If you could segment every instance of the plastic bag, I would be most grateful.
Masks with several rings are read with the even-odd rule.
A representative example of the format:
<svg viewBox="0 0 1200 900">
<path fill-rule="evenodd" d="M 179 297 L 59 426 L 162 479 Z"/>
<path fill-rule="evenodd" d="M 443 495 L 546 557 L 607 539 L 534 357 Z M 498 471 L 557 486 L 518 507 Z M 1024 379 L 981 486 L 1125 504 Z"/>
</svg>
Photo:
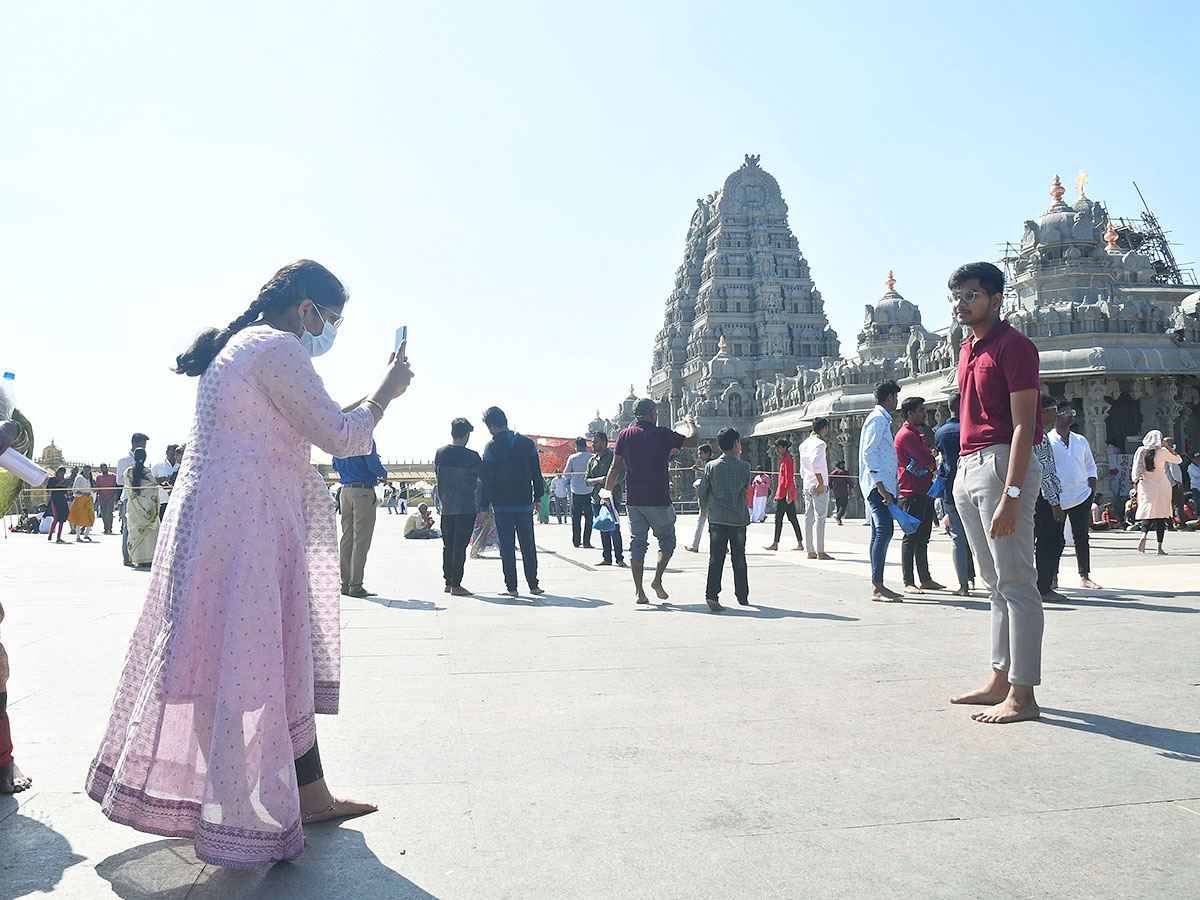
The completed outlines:
<svg viewBox="0 0 1200 900">
<path fill-rule="evenodd" d="M 604 533 L 614 531 L 617 527 L 617 522 L 610 503 L 606 502 L 601 504 L 599 511 L 595 517 L 593 523 L 594 530 Z"/>
<path fill-rule="evenodd" d="M 920 526 L 920 520 L 900 509 L 896 503 L 889 503 L 888 507 L 894 520 L 898 524 L 905 534 L 913 534 Z"/>
</svg>

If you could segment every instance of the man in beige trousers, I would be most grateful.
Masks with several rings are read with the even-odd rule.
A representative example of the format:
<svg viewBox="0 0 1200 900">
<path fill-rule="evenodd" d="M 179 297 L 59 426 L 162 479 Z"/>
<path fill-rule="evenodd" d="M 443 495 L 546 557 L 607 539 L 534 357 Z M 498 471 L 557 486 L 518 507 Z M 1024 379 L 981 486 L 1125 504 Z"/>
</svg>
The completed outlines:
<svg viewBox="0 0 1200 900">
<path fill-rule="evenodd" d="M 375 488 L 381 479 L 386 480 L 388 473 L 379 458 L 374 442 L 370 454 L 346 458 L 333 458 L 333 467 L 338 474 L 341 484 L 340 500 L 341 534 L 340 545 L 341 593 L 354 598 L 376 596 L 363 586 L 365 563 L 372 540 L 376 517 L 377 499 Z"/>
</svg>

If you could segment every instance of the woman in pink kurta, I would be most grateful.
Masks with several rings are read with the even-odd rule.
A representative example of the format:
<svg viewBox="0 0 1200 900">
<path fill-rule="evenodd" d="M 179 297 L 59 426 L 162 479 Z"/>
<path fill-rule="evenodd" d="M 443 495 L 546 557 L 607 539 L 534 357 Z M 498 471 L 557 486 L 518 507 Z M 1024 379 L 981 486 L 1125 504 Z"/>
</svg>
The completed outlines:
<svg viewBox="0 0 1200 900">
<path fill-rule="evenodd" d="M 193 838 L 198 859 L 220 865 L 249 868 L 301 855 L 303 822 L 370 811 L 372 806 L 333 799 L 324 783 L 316 747 L 314 713 L 337 713 L 339 697 L 339 572 L 332 499 L 309 459 L 312 445 L 341 458 L 370 452 L 374 426 L 389 401 L 403 392 L 411 375 L 405 363 L 390 363 L 380 387 L 356 408 L 344 413 L 328 395 L 310 360 L 315 335 L 331 344 L 347 296 L 339 281 L 319 264 L 304 259 L 279 271 L 247 311 L 222 332 L 208 331 L 179 360 L 179 372 L 200 377 L 193 426 L 155 552 L 146 604 L 130 644 L 107 731 L 87 778 L 87 791 L 110 819 L 153 834 Z"/>
<path fill-rule="evenodd" d="M 1173 519 L 1172 489 L 1164 467 L 1167 462 L 1178 464 L 1182 462 L 1181 457 L 1163 445 L 1162 431 L 1152 430 L 1143 438 L 1143 446 L 1136 451 L 1133 462 L 1131 475 L 1137 487 L 1138 504 L 1135 518 L 1142 526 L 1143 534 L 1138 545 L 1139 552 L 1144 552 L 1148 535 L 1152 527 L 1156 532 L 1158 548 L 1157 555 L 1167 555 L 1163 549 L 1163 541 L 1167 523 Z"/>
</svg>

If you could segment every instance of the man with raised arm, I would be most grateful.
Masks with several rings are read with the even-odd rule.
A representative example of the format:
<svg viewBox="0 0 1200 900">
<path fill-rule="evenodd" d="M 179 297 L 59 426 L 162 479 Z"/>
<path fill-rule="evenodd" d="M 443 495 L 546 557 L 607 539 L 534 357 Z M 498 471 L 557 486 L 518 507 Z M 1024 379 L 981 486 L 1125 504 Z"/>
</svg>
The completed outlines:
<svg viewBox="0 0 1200 900">
<path fill-rule="evenodd" d="M 1038 350 L 1029 339 L 1000 318 L 1005 275 L 991 263 L 979 262 L 958 267 L 948 281 L 955 320 L 973 331 L 960 350 L 958 381 L 961 398 L 961 445 L 953 495 L 981 575 L 990 592 L 992 660 L 990 677 L 983 688 L 952 698 L 951 703 L 987 706 L 971 716 L 976 721 L 1001 724 L 1039 718 L 1034 689 L 1040 683 L 1043 613 L 1034 558 L 1033 518 L 1041 483 L 1041 468 L 1032 451 L 1042 438 Z"/>
<path fill-rule="evenodd" d="M 605 489 L 610 495 L 625 471 L 626 497 L 631 535 L 629 551 L 630 563 L 638 604 L 648 604 L 649 600 L 643 588 L 643 572 L 649 533 L 653 529 L 659 548 L 655 574 L 650 586 L 661 601 L 669 597 L 662 584 L 662 578 L 676 545 L 675 526 L 676 515 L 670 496 L 668 470 L 668 462 L 674 451 L 697 446 L 697 429 L 694 417 L 688 416 L 683 425 L 685 434 L 657 425 L 658 405 L 652 398 L 645 397 L 638 400 L 633 410 L 637 421 L 619 434 L 614 451 L 614 460 L 606 478 Z"/>
</svg>

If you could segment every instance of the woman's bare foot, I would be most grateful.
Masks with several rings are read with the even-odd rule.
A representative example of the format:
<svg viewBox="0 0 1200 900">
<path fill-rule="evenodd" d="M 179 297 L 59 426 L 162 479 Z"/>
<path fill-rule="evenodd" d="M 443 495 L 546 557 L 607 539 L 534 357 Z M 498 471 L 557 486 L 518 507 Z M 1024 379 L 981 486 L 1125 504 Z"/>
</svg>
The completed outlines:
<svg viewBox="0 0 1200 900">
<path fill-rule="evenodd" d="M 1032 689 L 1014 685 L 1005 699 L 990 708 L 972 714 L 971 718 L 976 721 L 991 724 L 1005 724 L 1023 721 L 1035 720 L 1040 717 L 1040 710 L 1034 699 Z"/>
<path fill-rule="evenodd" d="M 299 795 L 302 823 L 307 824 L 334 819 L 354 817 L 377 811 L 377 805 L 343 798 L 335 798 L 328 789 L 324 777 L 315 782 L 299 787 Z"/>
<path fill-rule="evenodd" d="M 29 789 L 32 784 L 32 779 L 24 774 L 13 761 L 0 767 L 0 795 L 18 793 Z"/>
<path fill-rule="evenodd" d="M 1137 546 L 1138 553 L 1145 553 L 1145 548 L 1146 540 L 1144 536 L 1139 542 Z"/>
<path fill-rule="evenodd" d="M 662 586 L 661 582 L 656 581 L 652 581 L 650 586 L 653 591 L 660 600 L 665 600 L 669 599 L 669 595 Z"/>
<path fill-rule="evenodd" d="M 1157 551 L 1156 555 L 1160 556 L 1164 556 L 1169 555 L 1162 549 L 1161 545 Z"/>
</svg>

